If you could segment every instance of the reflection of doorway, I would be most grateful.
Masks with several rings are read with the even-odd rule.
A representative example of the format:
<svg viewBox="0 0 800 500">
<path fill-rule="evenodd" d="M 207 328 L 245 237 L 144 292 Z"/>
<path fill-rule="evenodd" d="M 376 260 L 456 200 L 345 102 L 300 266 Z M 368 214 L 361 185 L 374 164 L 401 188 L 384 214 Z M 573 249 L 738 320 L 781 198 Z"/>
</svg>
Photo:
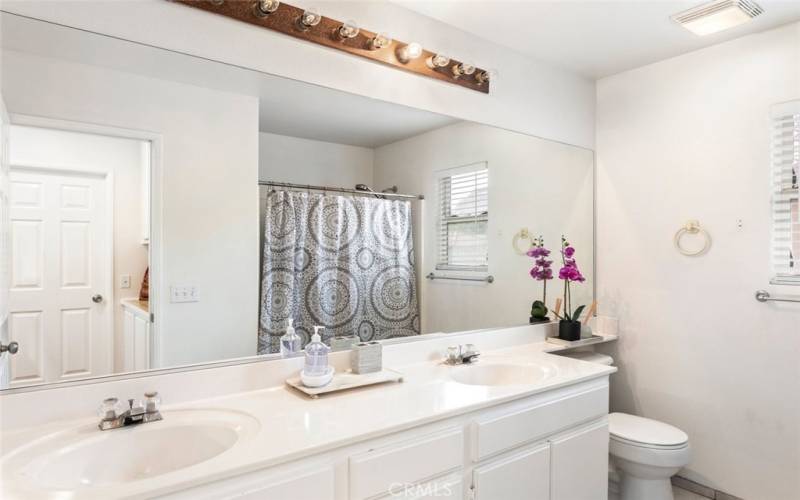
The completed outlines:
<svg viewBox="0 0 800 500">
<path fill-rule="evenodd" d="M 113 311 L 107 301 L 110 297 L 112 226 L 108 216 L 113 200 L 108 174 L 12 166 L 10 174 L 11 264 L 9 299 L 9 325 L 11 337 L 23 347 L 11 360 L 11 387 L 36 383 L 61 381 L 111 373 L 113 363 L 112 347 Z"/>
<path fill-rule="evenodd" d="M 158 239 L 151 238 L 151 169 L 157 137 L 150 134 L 85 124 L 12 115 L 10 142 L 12 173 L 12 208 L 16 198 L 31 197 L 29 185 L 41 186 L 41 205 L 63 211 L 68 203 L 73 213 L 79 210 L 78 192 L 85 194 L 83 211 L 92 212 L 94 218 L 79 241 L 85 243 L 86 253 L 71 248 L 69 258 L 56 253 L 65 250 L 71 236 L 62 226 L 72 220 L 60 212 L 56 216 L 58 231 L 46 231 L 47 214 L 32 214 L 13 207 L 11 217 L 41 222 L 41 264 L 37 263 L 36 254 L 27 251 L 33 245 L 12 233 L 12 247 L 20 258 L 16 260 L 12 251 L 12 280 L 16 270 L 41 268 L 42 281 L 51 287 L 38 286 L 44 298 L 62 294 L 64 288 L 73 292 L 85 288 L 90 305 L 74 303 L 65 305 L 69 312 L 27 304 L 22 300 L 36 300 L 31 293 L 37 286 L 26 289 L 12 281 L 10 293 L 24 305 L 14 313 L 42 313 L 16 317 L 29 323 L 16 326 L 11 322 L 10 338 L 19 342 L 19 351 L 11 361 L 11 387 L 89 377 L 132 370 L 128 361 L 135 347 L 138 360 L 142 351 L 148 356 L 137 365 L 149 369 L 158 353 L 156 332 L 149 302 L 138 302 L 143 275 L 151 264 L 151 247 L 158 245 Z M 130 303 L 144 309 L 139 316 L 146 328 L 127 329 Z M 77 262 L 85 265 L 85 280 L 75 284 L 64 284 L 65 274 L 81 274 Z M 157 277 L 157 266 L 150 266 L 150 298 L 157 298 L 154 282 Z M 74 217 L 72 230 L 88 220 Z M 77 320 L 81 313 L 85 316 L 83 323 Z M 128 333 L 142 338 L 127 338 Z"/>
</svg>

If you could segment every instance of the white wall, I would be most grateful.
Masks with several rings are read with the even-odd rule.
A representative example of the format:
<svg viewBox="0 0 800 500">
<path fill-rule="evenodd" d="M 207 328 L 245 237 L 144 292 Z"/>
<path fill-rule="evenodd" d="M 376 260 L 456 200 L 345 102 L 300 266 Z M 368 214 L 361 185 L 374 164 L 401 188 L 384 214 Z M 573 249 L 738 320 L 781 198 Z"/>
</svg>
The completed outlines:
<svg viewBox="0 0 800 500">
<path fill-rule="evenodd" d="M 163 0 L 17 1 L 3 1 L 4 10 L 184 52 L 371 97 L 511 129 L 590 148 L 594 145 L 594 82 L 532 60 L 506 47 L 499 46 L 456 28 L 387 2 L 363 1 L 327 1 L 317 4 L 323 14 L 342 20 L 354 19 L 367 28 L 377 31 L 388 30 L 395 39 L 420 42 L 427 48 L 449 54 L 458 59 L 475 61 L 480 67 L 497 68 L 500 76 L 492 85 L 491 96 L 401 71 L 233 20 Z M 315 4 L 310 0 L 296 0 L 293 4 L 303 6 Z"/>
<path fill-rule="evenodd" d="M 797 304 L 760 304 L 752 296 L 757 289 L 768 289 L 775 293 L 800 294 L 798 287 L 770 287 L 769 105 L 800 97 L 800 23 L 739 39 L 600 80 L 597 93 L 598 209 L 598 236 L 600 312 L 620 316 L 621 337 L 615 354 L 621 371 L 612 378 L 612 408 L 672 422 L 690 435 L 693 458 L 683 475 L 745 499 L 778 500 L 800 497 L 800 309 Z M 682 257 L 672 245 L 672 237 L 686 220 L 697 218 L 714 239 L 709 254 L 694 258 Z"/>
<path fill-rule="evenodd" d="M 373 178 L 373 149 L 313 140 L 261 132 L 259 136 L 259 180 L 288 182 L 306 184 L 352 187 L 359 183 L 372 184 Z"/>
<path fill-rule="evenodd" d="M 142 206 L 145 201 L 142 189 L 142 141 L 21 126 L 11 126 L 10 161 L 12 166 L 26 166 L 86 170 L 113 173 L 113 211 L 114 250 L 113 265 L 113 296 L 106 298 L 114 311 L 114 371 L 120 371 L 123 363 L 122 311 L 119 301 L 123 298 L 137 298 L 148 261 L 148 249 L 142 242 Z M 120 286 L 121 274 L 131 276 L 131 286 L 126 289 Z"/>
<path fill-rule="evenodd" d="M 2 91 L 10 113 L 20 113 L 160 133 L 163 143 L 162 164 L 162 260 L 163 278 L 157 290 L 164 306 L 157 314 L 156 323 L 161 332 L 163 365 L 172 365 L 255 354 L 258 310 L 258 224 L 256 215 L 258 208 L 258 104 L 256 98 L 152 79 L 100 68 L 3 51 Z M 200 302 L 171 304 L 166 301 L 170 285 L 197 284 L 200 292 Z"/>
<path fill-rule="evenodd" d="M 415 228 L 424 228 L 415 234 L 418 274 L 421 280 L 422 332 L 454 331 L 518 325 L 528 322 L 532 300 L 541 299 L 541 285 L 528 275 L 533 259 L 515 254 L 511 244 L 514 234 L 526 226 L 534 235 L 542 234 L 553 255 L 555 275 L 558 269 L 558 255 L 561 233 L 566 234 L 578 251 L 578 263 L 587 276 L 587 282 L 574 288 L 573 299 L 575 305 L 586 302 L 592 296 L 593 224 L 593 155 L 591 151 L 476 123 L 462 122 L 378 148 L 375 152 L 375 183 L 379 186 L 398 185 L 400 192 L 425 194 L 425 202 L 414 202 Z M 489 273 L 496 278 L 493 284 L 424 279 L 425 275 L 434 270 L 436 249 L 435 242 L 438 207 L 436 171 L 487 161 L 489 172 Z M 555 280 L 549 282 L 548 303 L 552 307 L 562 282 Z"/>
</svg>

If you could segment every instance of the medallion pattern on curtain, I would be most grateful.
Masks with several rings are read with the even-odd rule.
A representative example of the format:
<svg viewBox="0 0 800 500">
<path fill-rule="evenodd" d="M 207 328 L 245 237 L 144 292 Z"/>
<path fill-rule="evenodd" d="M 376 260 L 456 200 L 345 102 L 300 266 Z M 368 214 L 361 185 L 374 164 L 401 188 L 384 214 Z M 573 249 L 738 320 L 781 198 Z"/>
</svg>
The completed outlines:
<svg viewBox="0 0 800 500">
<path fill-rule="evenodd" d="M 420 334 L 420 330 L 411 224 L 411 202 L 361 197 L 351 197 L 281 191 L 275 191 L 268 194 L 265 206 L 260 328 L 258 342 L 258 354 L 279 352 L 279 337 L 284 334 L 288 319 L 293 317 L 297 332 L 306 344 L 315 325 L 326 326 L 324 339 L 337 335 L 355 335 L 364 341 Z"/>
</svg>

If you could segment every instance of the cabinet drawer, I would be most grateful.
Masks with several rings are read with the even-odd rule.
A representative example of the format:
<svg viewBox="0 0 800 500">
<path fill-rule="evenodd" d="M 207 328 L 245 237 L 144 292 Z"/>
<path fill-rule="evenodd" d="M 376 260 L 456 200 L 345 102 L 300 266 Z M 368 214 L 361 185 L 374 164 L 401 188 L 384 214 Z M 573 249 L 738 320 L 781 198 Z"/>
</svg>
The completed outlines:
<svg viewBox="0 0 800 500">
<path fill-rule="evenodd" d="M 381 447 L 349 458 L 350 500 L 361 500 L 390 492 L 404 485 L 415 484 L 461 467 L 463 462 L 463 433 L 461 429 L 451 429 L 415 439 Z"/>
<path fill-rule="evenodd" d="M 320 464 L 320 465 L 296 467 L 289 470 L 276 471 L 272 469 L 258 471 L 192 488 L 164 496 L 156 497 L 161 500 L 335 500 L 335 478 L 333 464 Z"/>
<path fill-rule="evenodd" d="M 474 421 L 471 426 L 472 438 L 471 459 L 476 462 L 484 458 L 546 436 L 588 420 L 608 414 L 608 387 L 606 386 L 536 406 L 508 411 Z"/>
<path fill-rule="evenodd" d="M 454 474 L 423 483 L 415 485 L 404 485 L 398 489 L 392 490 L 390 494 L 380 497 L 378 500 L 462 500 L 464 495 L 463 490 L 463 482 L 460 474 Z"/>
</svg>

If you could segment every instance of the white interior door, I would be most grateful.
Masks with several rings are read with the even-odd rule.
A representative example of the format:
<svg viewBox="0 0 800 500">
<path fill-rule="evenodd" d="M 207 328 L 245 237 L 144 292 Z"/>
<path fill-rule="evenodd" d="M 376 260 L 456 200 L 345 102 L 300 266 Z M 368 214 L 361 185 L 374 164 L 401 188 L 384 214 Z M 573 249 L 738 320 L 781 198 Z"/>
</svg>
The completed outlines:
<svg viewBox="0 0 800 500">
<path fill-rule="evenodd" d="M 11 265 L 9 299 L 9 332 L 11 339 L 19 343 L 19 352 L 11 358 L 11 387 L 47 382 L 54 382 L 110 373 L 112 366 L 112 318 L 110 232 L 112 221 L 108 214 L 109 202 L 105 175 L 42 169 L 11 167 L 10 188 Z"/>
</svg>

